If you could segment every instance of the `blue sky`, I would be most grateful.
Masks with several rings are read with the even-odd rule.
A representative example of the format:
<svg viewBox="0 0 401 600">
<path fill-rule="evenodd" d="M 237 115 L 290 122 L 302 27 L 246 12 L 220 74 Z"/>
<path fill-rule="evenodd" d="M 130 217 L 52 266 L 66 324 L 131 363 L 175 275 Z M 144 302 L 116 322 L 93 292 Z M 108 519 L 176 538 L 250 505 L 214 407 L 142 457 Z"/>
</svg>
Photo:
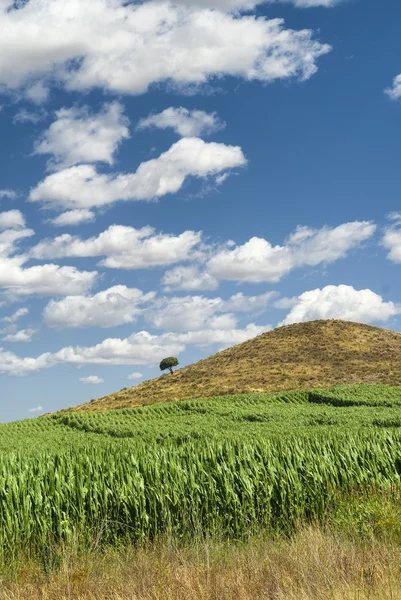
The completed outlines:
<svg viewBox="0 0 401 600">
<path fill-rule="evenodd" d="M 401 42 L 401 4 L 395 0 L 388 0 L 385 10 L 377 11 L 377 0 L 294 0 L 287 2 L 257 2 L 250 0 L 192 0 L 132 2 L 117 0 L 32 0 L 14 5 L 8 0 L 0 0 L 0 294 L 0 351 L 1 421 L 20 419 L 78 404 L 159 375 L 159 360 L 173 353 L 183 366 L 282 324 L 325 318 L 343 318 L 401 330 L 401 210 L 400 206 Z"/>
</svg>

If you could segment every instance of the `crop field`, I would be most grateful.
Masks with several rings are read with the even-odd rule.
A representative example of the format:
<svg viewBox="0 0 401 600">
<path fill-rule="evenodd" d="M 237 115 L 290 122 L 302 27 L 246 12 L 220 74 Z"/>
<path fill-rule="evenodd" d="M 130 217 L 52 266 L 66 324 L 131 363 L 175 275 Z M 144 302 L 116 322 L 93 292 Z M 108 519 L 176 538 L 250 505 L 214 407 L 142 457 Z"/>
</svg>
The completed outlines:
<svg viewBox="0 0 401 600">
<path fill-rule="evenodd" d="M 400 485 L 401 467 L 401 388 L 378 385 L 360 385 L 282 393 L 241 395 L 153 405 L 140 408 L 90 413 L 66 413 L 0 426 L 0 553 L 5 562 L 19 551 L 34 556 L 48 553 L 48 548 L 72 543 L 87 547 L 96 539 L 100 544 L 115 545 L 127 540 L 141 542 L 167 535 L 182 540 L 197 536 L 226 536 L 236 539 L 264 530 L 289 533 L 298 522 L 322 521 L 335 500 L 357 490 L 394 489 Z"/>
</svg>

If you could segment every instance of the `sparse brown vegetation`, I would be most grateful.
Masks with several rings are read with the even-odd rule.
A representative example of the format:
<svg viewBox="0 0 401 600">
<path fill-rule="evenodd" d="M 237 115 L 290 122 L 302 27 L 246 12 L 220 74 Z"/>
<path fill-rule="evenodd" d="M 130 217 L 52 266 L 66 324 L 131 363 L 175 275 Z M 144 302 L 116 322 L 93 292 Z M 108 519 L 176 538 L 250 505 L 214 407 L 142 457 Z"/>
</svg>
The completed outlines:
<svg viewBox="0 0 401 600">
<path fill-rule="evenodd" d="M 158 402 L 232 394 L 302 389 L 354 383 L 382 383 L 392 385 L 401 385 L 401 333 L 352 322 L 333 320 L 302 323 L 279 328 L 176 371 L 173 378 L 168 373 L 160 377 L 71 409 L 81 411 L 103 410 L 144 405 Z"/>
<path fill-rule="evenodd" d="M 373 540 L 369 542 L 347 539 L 312 526 L 302 530 L 292 540 L 252 540 L 241 545 L 203 542 L 184 548 L 167 542 L 140 549 L 128 548 L 98 556 L 77 557 L 65 554 L 56 572 L 45 574 L 39 565 L 26 564 L 19 569 L 16 580 L 3 579 L 0 588 L 1 600 L 396 600 L 401 598 L 401 548 L 388 541 Z"/>
</svg>

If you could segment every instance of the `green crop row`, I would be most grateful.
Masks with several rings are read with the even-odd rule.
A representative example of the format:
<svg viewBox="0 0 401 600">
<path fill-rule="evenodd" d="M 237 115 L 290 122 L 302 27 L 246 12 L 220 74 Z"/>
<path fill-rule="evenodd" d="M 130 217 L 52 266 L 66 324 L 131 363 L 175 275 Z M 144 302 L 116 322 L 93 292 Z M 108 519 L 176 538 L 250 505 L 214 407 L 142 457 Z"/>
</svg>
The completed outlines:
<svg viewBox="0 0 401 600">
<path fill-rule="evenodd" d="M 238 443 L 232 441 L 172 446 L 121 445 L 108 447 L 90 447 L 61 454 L 42 453 L 28 460 L 22 455 L 9 455 L 0 465 L 0 548 L 4 558 L 20 548 L 35 554 L 44 550 L 50 543 L 69 543 L 73 538 L 83 545 L 92 543 L 95 536 L 109 544 L 128 539 L 138 542 L 167 534 L 180 539 L 196 535 L 223 534 L 237 538 L 264 529 L 289 532 L 296 521 L 323 519 L 328 505 L 339 492 L 346 494 L 355 487 L 364 488 L 384 487 L 400 483 L 401 457 L 401 435 L 382 433 L 371 436 L 346 436 L 328 440 L 314 438 Z"/>
<path fill-rule="evenodd" d="M 50 546 L 77 540 L 85 546 L 95 539 L 114 544 L 126 538 L 140 541 L 167 534 L 180 538 L 217 533 L 238 538 L 263 528 L 288 532 L 298 520 L 323 519 L 327 508 L 339 494 L 347 494 L 350 490 L 401 485 L 401 388 L 374 386 L 351 386 L 274 394 L 251 394 L 169 403 L 138 408 L 88 413 L 67 413 L 26 421 L 0 425 L 0 552 L 4 559 L 20 549 L 29 553 L 46 552 Z"/>
</svg>

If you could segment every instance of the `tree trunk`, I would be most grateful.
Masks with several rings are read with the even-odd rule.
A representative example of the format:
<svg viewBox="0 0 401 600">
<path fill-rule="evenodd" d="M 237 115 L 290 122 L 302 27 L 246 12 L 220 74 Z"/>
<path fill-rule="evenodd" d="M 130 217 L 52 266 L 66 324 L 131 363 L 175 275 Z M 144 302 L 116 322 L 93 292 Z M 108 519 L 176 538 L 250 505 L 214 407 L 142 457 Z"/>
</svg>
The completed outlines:
<svg viewBox="0 0 401 600">
<path fill-rule="evenodd" d="M 172 367 L 169 367 L 170 373 L 173 374 L 173 370 Z"/>
</svg>

